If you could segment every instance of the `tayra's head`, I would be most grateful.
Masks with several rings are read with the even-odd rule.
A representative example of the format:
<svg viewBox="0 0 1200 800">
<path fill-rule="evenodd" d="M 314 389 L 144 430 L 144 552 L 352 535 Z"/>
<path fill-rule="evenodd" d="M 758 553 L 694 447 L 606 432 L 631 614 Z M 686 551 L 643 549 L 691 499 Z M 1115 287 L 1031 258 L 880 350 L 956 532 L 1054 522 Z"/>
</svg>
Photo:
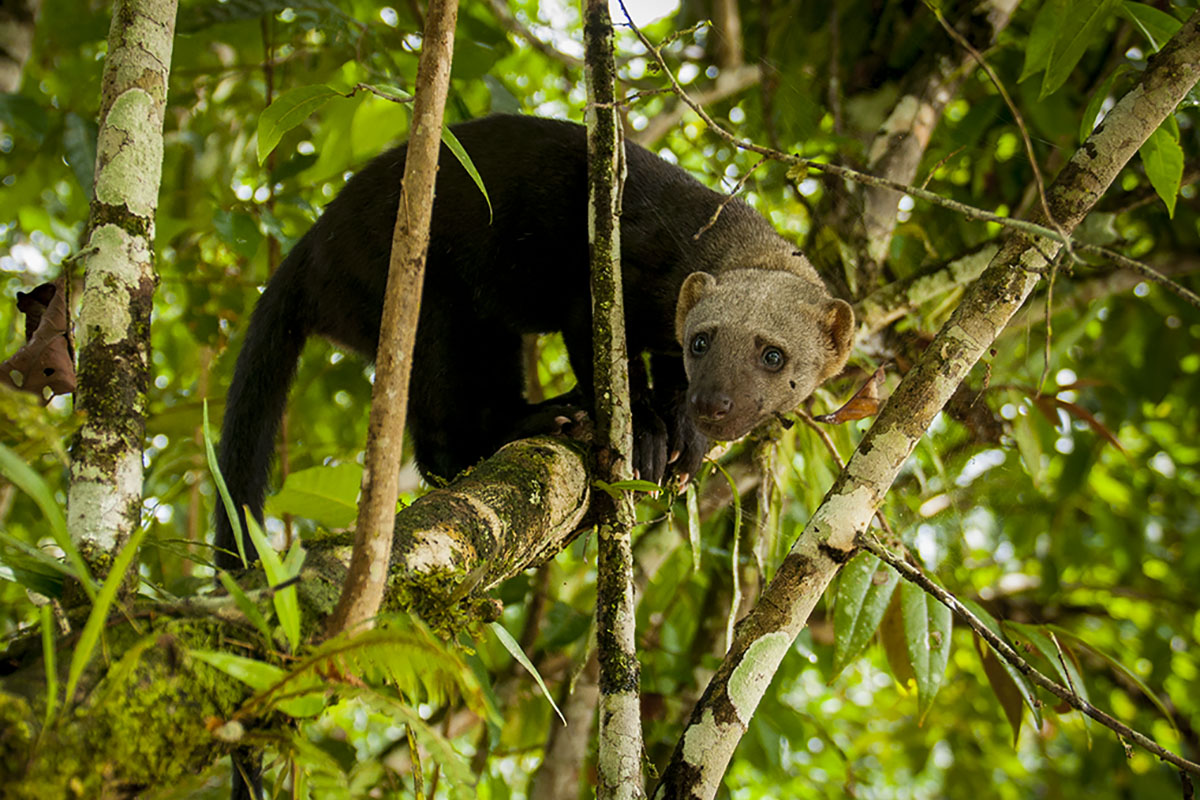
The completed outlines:
<svg viewBox="0 0 1200 800">
<path fill-rule="evenodd" d="M 679 291 L 676 313 L 676 336 L 683 348 L 688 382 L 687 407 L 699 430 L 714 440 L 732 440 L 744 435 L 767 416 L 794 410 L 818 385 L 841 370 L 853 345 L 854 315 L 848 303 L 830 297 L 813 283 L 788 271 L 769 269 L 736 269 L 722 272 L 719 278 L 702 271 L 690 274 Z"/>
</svg>

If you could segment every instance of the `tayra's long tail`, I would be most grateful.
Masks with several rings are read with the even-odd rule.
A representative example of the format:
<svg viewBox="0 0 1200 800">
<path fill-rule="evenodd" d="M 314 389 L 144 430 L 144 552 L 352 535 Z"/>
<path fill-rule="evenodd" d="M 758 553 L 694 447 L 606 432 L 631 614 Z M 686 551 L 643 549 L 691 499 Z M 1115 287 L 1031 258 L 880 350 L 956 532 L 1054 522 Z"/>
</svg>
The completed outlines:
<svg viewBox="0 0 1200 800">
<path fill-rule="evenodd" d="M 308 256 L 307 239 L 302 239 L 292 250 L 276 272 L 254 309 L 246 338 L 238 358 L 225 409 L 218 463 L 245 530 L 244 505 L 261 521 L 264 496 L 278 429 L 284 413 L 288 394 L 302 349 L 310 331 L 308 321 L 311 317 L 303 288 L 303 274 Z M 215 561 L 219 567 L 228 569 L 242 567 L 232 527 L 223 504 L 218 499 L 216 512 Z M 247 559 L 255 559 L 254 545 L 247 539 L 244 543 Z"/>
</svg>

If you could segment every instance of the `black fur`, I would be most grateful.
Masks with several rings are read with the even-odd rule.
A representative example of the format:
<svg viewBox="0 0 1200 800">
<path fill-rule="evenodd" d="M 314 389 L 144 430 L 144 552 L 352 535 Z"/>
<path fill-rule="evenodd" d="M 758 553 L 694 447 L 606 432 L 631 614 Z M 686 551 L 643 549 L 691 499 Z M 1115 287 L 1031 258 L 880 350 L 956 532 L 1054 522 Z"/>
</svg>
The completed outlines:
<svg viewBox="0 0 1200 800">
<path fill-rule="evenodd" d="M 417 462 L 426 473 L 450 478 L 492 452 L 518 432 L 529 432 L 531 408 L 522 398 L 521 334 L 562 330 L 579 386 L 575 399 L 586 406 L 592 379 L 585 129 L 577 124 L 519 116 L 496 116 L 457 125 L 453 130 L 484 180 L 495 213 L 490 225 L 483 195 L 449 151 L 442 149 L 408 409 Z M 406 151 L 403 145 L 378 157 L 353 177 L 282 263 L 256 306 L 228 395 L 219 462 L 235 503 L 260 514 L 278 427 L 302 346 L 309 335 L 322 335 L 370 357 L 376 348 L 391 240 Z M 740 254 L 764 245 L 777 250 L 781 240 L 762 217 L 738 200 L 726 205 L 714 227 L 694 239 L 724 198 L 645 149 L 628 144 L 621 237 L 629 353 L 652 352 L 653 391 L 636 357 L 631 359 L 635 410 L 635 463 L 644 478 L 660 479 L 670 453 L 679 452 L 675 470 L 694 475 L 709 444 L 689 420 L 681 401 L 686 382 L 673 326 L 678 289 L 688 273 L 732 265 Z M 220 567 L 238 567 L 232 532 L 223 508 L 218 505 L 216 542 Z"/>
</svg>

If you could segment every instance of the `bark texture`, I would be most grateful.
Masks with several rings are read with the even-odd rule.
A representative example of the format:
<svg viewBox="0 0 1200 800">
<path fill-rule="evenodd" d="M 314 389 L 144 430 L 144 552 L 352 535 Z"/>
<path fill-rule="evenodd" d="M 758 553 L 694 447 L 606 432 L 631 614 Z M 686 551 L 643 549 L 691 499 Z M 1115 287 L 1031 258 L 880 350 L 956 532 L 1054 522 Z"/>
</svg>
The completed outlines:
<svg viewBox="0 0 1200 800">
<path fill-rule="evenodd" d="M 270 654 L 249 650 L 258 635 L 233 601 L 219 596 L 174 603 L 140 604 L 114 612 L 105 629 L 107 659 L 93 658 L 75 695 L 49 728 L 44 727 L 46 683 L 40 634 L 10 644 L 0 668 L 0 784 L 4 798 L 128 797 L 202 771 L 238 743 L 266 744 L 288 733 L 281 715 L 240 719 L 237 733 L 226 724 L 253 693 L 243 684 L 189 656 L 191 648 L 219 650 L 266 660 Z M 511 443 L 464 478 L 428 495 L 396 516 L 392 567 L 385 602 L 393 610 L 432 610 L 433 623 L 458 623 L 475 610 L 471 601 L 456 615 L 446 609 L 470 587 L 487 588 L 562 550 L 576 530 L 588 503 L 589 476 L 582 450 L 565 439 L 544 437 Z M 298 587 L 304 637 L 320 632 L 345 579 L 347 542 L 313 542 Z M 88 608 L 71 612 L 73 634 L 55 637 L 60 686 L 63 682 Z M 239 578 L 262 613 L 269 616 L 272 602 L 257 570 Z"/>
<path fill-rule="evenodd" d="M 88 223 L 87 242 L 80 256 L 85 270 L 77 333 L 79 360 L 76 406 L 85 416 L 74 446 L 68 502 L 68 522 L 71 535 L 89 560 L 97 562 L 123 544 L 139 524 L 142 499 L 142 454 L 149 369 L 151 303 L 156 282 L 153 259 L 154 220 L 160 183 L 163 148 L 162 130 L 176 11 L 176 0 L 119 0 L 114 6 L 103 77 L 94 189 Z"/>
<path fill-rule="evenodd" d="M 664 798 L 709 798 L 714 797 L 733 752 L 774 673 L 836 571 L 855 553 L 855 537 L 865 530 L 899 470 L 936 415 L 1028 295 L 1060 245 L 1047 239 L 1036 241 L 1022 234 L 1005 239 L 996 256 L 890 399 L 784 561 L 756 608 L 740 623 L 733 646 L 696 707 L 654 796 Z M 1200 17 L 1197 13 L 1150 62 L 1141 79 L 1078 150 L 1048 190 L 1049 208 L 1059 226 L 1068 233 L 1078 225 L 1132 156 L 1200 78 Z"/>
<path fill-rule="evenodd" d="M 588 95 L 589 243 L 591 253 L 594 393 L 597 440 L 597 477 L 609 484 L 632 478 L 632 426 L 620 259 L 620 201 L 624 170 L 624 149 L 616 106 L 612 24 L 606 0 L 586 0 L 584 7 L 585 69 Z M 636 652 L 631 537 L 635 510 L 630 492 L 599 493 L 595 500 L 598 534 L 597 595 L 596 621 L 600 696 L 597 795 L 600 799 L 644 797 L 641 758 L 643 746 L 639 696 L 640 670 Z"/>
<path fill-rule="evenodd" d="M 377 355 L 360 502 L 356 525 L 355 547 L 345 589 L 328 626 L 331 634 L 366 622 L 378 613 L 385 591 L 399 481 L 399 474 L 413 352 L 421 300 L 446 97 L 449 85 L 458 0 L 431 0 L 426 16 L 422 50 L 419 61 L 408 153 L 395 224 Z"/>
</svg>

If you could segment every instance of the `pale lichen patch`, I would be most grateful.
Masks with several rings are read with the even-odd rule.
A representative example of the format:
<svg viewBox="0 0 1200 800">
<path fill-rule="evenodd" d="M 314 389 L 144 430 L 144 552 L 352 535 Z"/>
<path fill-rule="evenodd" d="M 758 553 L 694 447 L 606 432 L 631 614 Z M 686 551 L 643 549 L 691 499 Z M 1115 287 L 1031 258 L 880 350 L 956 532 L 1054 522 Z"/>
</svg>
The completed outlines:
<svg viewBox="0 0 1200 800">
<path fill-rule="evenodd" d="M 727 687 L 729 700 L 742 726 L 747 726 L 767 686 L 791 644 L 792 638 L 785 631 L 775 631 L 761 636 L 749 646 L 730 676 Z"/>
<path fill-rule="evenodd" d="M 97 201 L 114 206 L 125 205 L 131 213 L 151 220 L 157 204 L 158 184 L 162 161 L 161 110 L 159 105 L 144 89 L 132 88 L 124 92 L 115 100 L 102 128 L 98 144 L 98 156 L 102 165 L 96 177 L 95 192 Z"/>
</svg>

